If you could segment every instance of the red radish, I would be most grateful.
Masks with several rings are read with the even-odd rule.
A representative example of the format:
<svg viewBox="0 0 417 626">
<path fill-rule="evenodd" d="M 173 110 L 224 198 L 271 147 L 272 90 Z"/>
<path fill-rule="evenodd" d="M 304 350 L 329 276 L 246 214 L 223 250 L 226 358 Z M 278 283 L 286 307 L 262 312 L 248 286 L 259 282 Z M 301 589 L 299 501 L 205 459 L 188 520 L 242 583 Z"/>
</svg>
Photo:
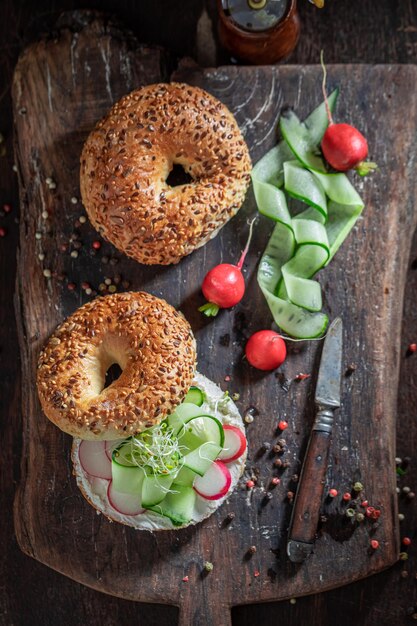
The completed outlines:
<svg viewBox="0 0 417 626">
<path fill-rule="evenodd" d="M 202 288 L 203 293 L 208 302 L 199 308 L 198 310 L 208 316 L 216 316 L 219 310 L 232 307 L 239 303 L 243 297 L 245 290 L 245 284 L 243 275 L 241 271 L 250 245 L 255 217 L 250 224 L 250 229 L 248 239 L 244 250 L 237 265 L 227 264 L 220 264 L 211 269 L 206 275 L 203 281 Z"/>
<path fill-rule="evenodd" d="M 198 476 L 194 481 L 193 486 L 198 495 L 208 500 L 216 500 L 221 498 L 227 494 L 231 484 L 231 475 L 229 470 L 225 464 L 221 461 L 214 461 L 212 464 L 203 476 Z"/>
<path fill-rule="evenodd" d="M 121 443 L 120 439 L 115 441 L 105 441 L 105 448 L 106 454 L 110 461 L 112 460 L 112 454 L 114 450 Z"/>
<path fill-rule="evenodd" d="M 110 505 L 118 512 L 124 515 L 133 516 L 138 515 L 144 512 L 144 510 L 141 506 L 139 495 L 126 494 L 114 490 L 112 480 L 108 487 L 107 494 Z"/>
<path fill-rule="evenodd" d="M 236 460 L 245 452 L 247 445 L 246 438 L 243 432 L 237 427 L 230 425 L 223 425 L 224 433 L 225 436 L 223 449 L 217 457 L 225 463 L 227 463 Z"/>
<path fill-rule="evenodd" d="M 278 368 L 285 361 L 286 355 L 286 346 L 282 337 L 277 333 L 271 330 L 263 330 L 255 333 L 251 336 L 246 345 L 245 351 L 248 362 L 253 366 L 261 370 L 272 370 Z"/>
<path fill-rule="evenodd" d="M 79 447 L 79 456 L 80 462 L 85 472 L 92 476 L 109 480 L 112 478 L 111 463 L 106 453 L 105 445 L 105 441 L 95 441 L 83 440 Z"/>
<path fill-rule="evenodd" d="M 334 123 L 328 103 L 326 88 L 326 70 L 323 59 L 323 52 L 322 50 L 320 59 L 323 71 L 323 78 L 322 87 L 323 93 L 329 125 L 324 134 L 321 144 L 321 148 L 324 156 L 327 161 L 335 170 L 342 171 L 346 171 L 353 168 L 357 171 L 359 175 L 364 176 L 377 168 L 376 163 L 364 161 L 368 155 L 368 145 L 364 136 L 354 127 L 345 123 Z"/>
</svg>

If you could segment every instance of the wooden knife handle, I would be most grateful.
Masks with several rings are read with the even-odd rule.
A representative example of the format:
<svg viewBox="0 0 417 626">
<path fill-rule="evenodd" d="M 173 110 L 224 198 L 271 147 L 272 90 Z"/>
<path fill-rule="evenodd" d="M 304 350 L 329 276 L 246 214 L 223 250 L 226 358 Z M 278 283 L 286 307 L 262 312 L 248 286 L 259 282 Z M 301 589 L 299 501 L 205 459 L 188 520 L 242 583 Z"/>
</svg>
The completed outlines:
<svg viewBox="0 0 417 626">
<path fill-rule="evenodd" d="M 298 489 L 296 494 L 290 526 L 287 552 L 290 559 L 295 562 L 302 562 L 311 551 L 314 542 L 318 524 L 327 470 L 331 433 L 330 429 L 325 431 L 319 430 L 312 430 L 300 477 Z"/>
</svg>

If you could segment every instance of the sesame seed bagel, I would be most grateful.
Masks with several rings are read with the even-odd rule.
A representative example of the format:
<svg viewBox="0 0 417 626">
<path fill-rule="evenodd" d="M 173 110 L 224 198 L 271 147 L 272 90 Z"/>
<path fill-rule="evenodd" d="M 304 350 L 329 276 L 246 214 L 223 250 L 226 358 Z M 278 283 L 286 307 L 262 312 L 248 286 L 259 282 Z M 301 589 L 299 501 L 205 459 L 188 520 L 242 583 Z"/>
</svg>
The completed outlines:
<svg viewBox="0 0 417 626">
<path fill-rule="evenodd" d="M 88 137 L 81 155 L 80 184 L 82 199 L 92 224 L 108 240 L 120 250 L 144 264 L 177 264 L 183 257 L 204 244 L 237 212 L 243 202 L 250 180 L 251 162 L 246 144 L 231 112 L 217 99 L 200 88 L 178 83 L 148 85 L 123 97 L 98 124 Z M 166 181 L 174 165 L 179 163 L 192 179 L 190 183 L 172 187 Z"/>
<path fill-rule="evenodd" d="M 37 384 L 40 401 L 46 416 L 62 430 L 81 439 L 111 440 L 125 437 L 159 423 L 183 400 L 193 380 L 196 358 L 195 342 L 190 326 L 183 316 L 165 301 L 144 292 L 131 292 L 100 297 L 82 306 L 56 329 L 40 355 L 38 367 Z M 120 377 L 104 389 L 106 371 L 116 362 L 122 370 Z"/>
</svg>

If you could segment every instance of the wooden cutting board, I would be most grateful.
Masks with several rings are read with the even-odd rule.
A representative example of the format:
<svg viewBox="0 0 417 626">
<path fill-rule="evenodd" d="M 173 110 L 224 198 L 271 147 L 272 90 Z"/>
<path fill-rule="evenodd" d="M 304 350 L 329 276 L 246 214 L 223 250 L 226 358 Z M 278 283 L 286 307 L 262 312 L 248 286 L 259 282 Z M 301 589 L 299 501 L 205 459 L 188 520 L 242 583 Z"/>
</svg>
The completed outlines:
<svg viewBox="0 0 417 626">
<path fill-rule="evenodd" d="M 173 267 L 144 267 L 121 255 L 107 243 L 92 257 L 90 244 L 99 237 L 88 223 L 75 223 L 83 213 L 78 186 L 79 153 L 89 130 L 119 96 L 143 84 L 168 79 L 163 51 L 136 45 L 130 37 L 102 19 L 83 13 L 64 17 L 56 33 L 25 50 L 17 65 L 13 87 L 17 161 L 21 195 L 21 234 L 16 302 L 23 373 L 23 434 L 22 475 L 15 502 L 15 528 L 20 547 L 27 554 L 83 584 L 128 599 L 179 605 L 181 624 L 229 625 L 231 605 L 275 600 L 322 591 L 362 578 L 393 564 L 398 554 L 394 459 L 396 401 L 403 292 L 410 240 L 416 223 L 414 153 L 417 106 L 411 87 L 417 81 L 414 66 L 329 66 L 329 88 L 340 84 L 342 91 L 336 119 L 351 120 L 364 132 L 381 169 L 367 181 L 354 180 L 367 203 L 363 216 L 329 267 L 320 273 L 325 306 L 331 317 L 341 314 L 344 321 L 344 368 L 353 363 L 357 369 L 343 380 L 342 407 L 336 419 L 327 484 L 345 492 L 358 479 L 366 486 L 366 499 L 382 508 L 379 523 L 352 524 L 344 514 L 346 507 L 339 498 L 322 505 L 327 520 L 320 529 L 314 554 L 301 567 L 290 563 L 285 555 L 286 532 L 292 508 L 285 494 L 297 486 L 291 477 L 299 471 L 314 413 L 313 396 L 320 351 L 318 342 L 289 344 L 289 357 L 279 373 L 262 374 L 251 369 L 242 357 L 245 339 L 256 330 L 271 326 L 271 317 L 256 283 L 256 265 L 273 225 L 265 218 L 259 219 L 246 267 L 247 292 L 242 304 L 210 321 L 196 311 L 203 299 L 199 289 L 206 270 L 221 261 L 236 262 L 247 235 L 247 218 L 257 213 L 251 190 L 241 211 L 210 243 Z M 106 278 L 119 274 L 131 283 L 129 289 L 144 289 L 163 297 L 182 310 L 191 323 L 197 337 L 199 370 L 229 391 L 241 394 L 238 403 L 243 413 L 252 406 L 256 417 L 247 429 L 249 452 L 247 471 L 240 486 L 214 516 L 197 527 L 162 533 L 139 532 L 107 521 L 89 506 L 76 487 L 69 460 L 71 440 L 42 415 L 35 387 L 36 363 L 40 348 L 56 325 L 88 299 L 80 285 L 87 280 L 95 289 Z M 302 118 L 320 102 L 320 67 L 289 66 L 254 68 L 232 67 L 204 70 L 183 63 L 174 78 L 202 86 L 229 105 L 246 137 L 254 162 L 275 143 L 278 114 L 284 104 L 293 105 Z M 288 468 L 280 472 L 273 468 L 273 457 L 260 450 L 263 441 L 274 443 L 278 436 L 275 429 L 279 417 L 290 422 L 286 435 Z M 267 504 L 264 495 L 274 474 L 282 477 Z M 248 493 L 244 481 L 255 472 L 257 487 Z M 71 257 L 73 233 L 81 243 L 77 258 Z M 380 549 L 372 554 L 368 548 L 371 536 L 380 540 Z M 203 562 L 212 561 L 215 570 L 204 576 Z M 312 376 L 298 384 L 293 379 L 301 371 Z M 258 551 L 249 559 L 246 550 L 254 544 Z M 226 516 L 233 511 L 235 519 L 227 525 Z"/>
</svg>

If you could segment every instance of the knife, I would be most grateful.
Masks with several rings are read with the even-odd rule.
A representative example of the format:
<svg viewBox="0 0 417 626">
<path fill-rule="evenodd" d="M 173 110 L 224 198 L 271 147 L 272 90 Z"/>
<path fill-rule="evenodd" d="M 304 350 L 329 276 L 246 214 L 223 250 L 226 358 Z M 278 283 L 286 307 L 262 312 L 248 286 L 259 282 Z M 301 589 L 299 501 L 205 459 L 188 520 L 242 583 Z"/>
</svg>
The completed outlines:
<svg viewBox="0 0 417 626">
<path fill-rule="evenodd" d="M 339 316 L 332 322 L 325 339 L 321 359 L 315 395 L 315 402 L 318 408 L 304 460 L 293 508 L 290 524 L 287 547 L 287 553 L 290 560 L 297 563 L 303 562 L 312 551 L 318 524 L 326 477 L 333 421 L 334 410 L 340 407 L 340 396 L 342 353 L 342 341 L 343 325 L 342 320 Z"/>
</svg>

